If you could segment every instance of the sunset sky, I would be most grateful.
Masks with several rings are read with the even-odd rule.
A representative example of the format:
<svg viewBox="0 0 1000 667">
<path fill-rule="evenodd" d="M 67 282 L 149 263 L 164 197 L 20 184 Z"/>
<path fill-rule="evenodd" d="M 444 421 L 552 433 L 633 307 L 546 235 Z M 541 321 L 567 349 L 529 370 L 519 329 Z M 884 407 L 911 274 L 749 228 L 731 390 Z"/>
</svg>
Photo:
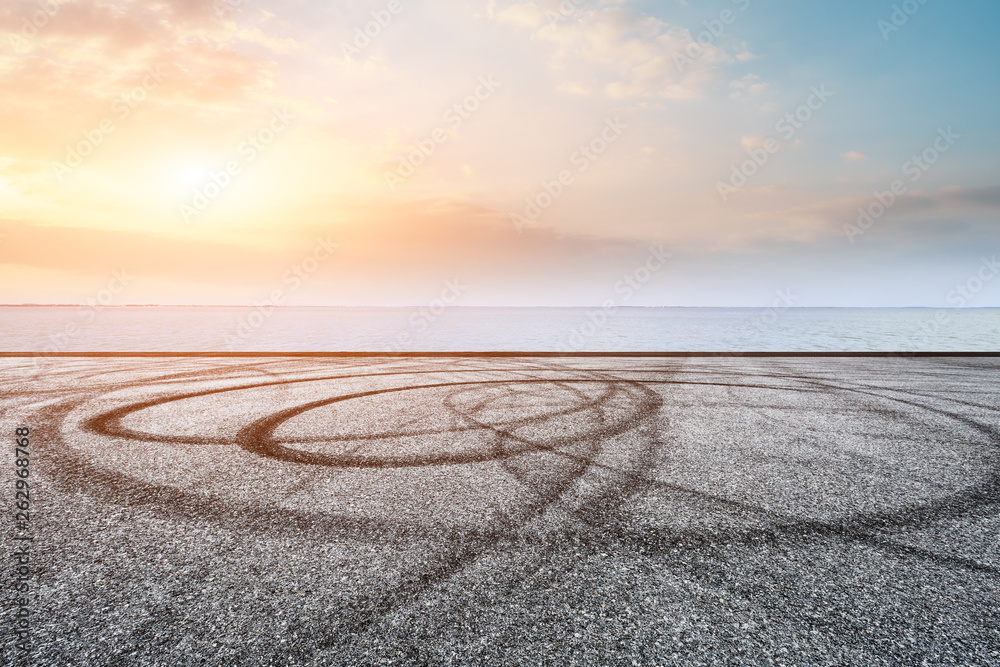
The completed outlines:
<svg viewBox="0 0 1000 667">
<path fill-rule="evenodd" d="M 122 272 L 129 277 L 114 304 L 252 304 L 279 289 L 287 305 L 409 305 L 427 303 L 455 279 L 463 285 L 459 305 L 591 305 L 616 297 L 615 283 L 646 264 L 652 251 L 671 255 L 623 305 L 770 306 L 779 292 L 793 294 L 795 306 L 947 306 L 949 293 L 983 271 L 1000 249 L 1000 3 L 992 1 L 794 2 L 787 0 L 507 2 L 247 0 L 7 1 L 0 8 L 0 278 L 3 303 L 84 303 Z M 1000 280 L 986 281 L 965 306 L 1000 306 Z"/>
</svg>

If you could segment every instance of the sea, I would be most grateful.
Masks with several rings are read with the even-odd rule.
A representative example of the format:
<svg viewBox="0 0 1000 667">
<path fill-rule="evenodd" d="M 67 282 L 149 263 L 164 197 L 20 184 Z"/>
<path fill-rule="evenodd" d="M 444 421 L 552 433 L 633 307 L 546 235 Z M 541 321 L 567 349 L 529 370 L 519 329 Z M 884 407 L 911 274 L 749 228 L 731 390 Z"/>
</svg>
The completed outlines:
<svg viewBox="0 0 1000 667">
<path fill-rule="evenodd" d="M 649 307 L 587 308 L 569 307 L 452 307 L 436 305 L 409 308 L 327 307 L 150 307 L 0 306 L 0 352 L 267 352 L 474 351 L 625 352 L 872 351 L 951 351 L 992 352 L 1000 350 L 1000 308 L 927 309 L 923 308 L 709 308 Z"/>
</svg>

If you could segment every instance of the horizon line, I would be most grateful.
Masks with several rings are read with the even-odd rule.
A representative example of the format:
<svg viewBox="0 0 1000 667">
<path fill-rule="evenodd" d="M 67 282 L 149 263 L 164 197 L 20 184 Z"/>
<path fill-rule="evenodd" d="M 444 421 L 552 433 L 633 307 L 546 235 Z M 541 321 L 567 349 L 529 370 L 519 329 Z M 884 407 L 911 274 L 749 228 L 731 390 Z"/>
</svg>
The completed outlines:
<svg viewBox="0 0 1000 667">
<path fill-rule="evenodd" d="M 897 305 L 834 306 L 828 305 L 802 306 L 776 306 L 710 305 L 697 306 L 683 305 L 618 305 L 607 307 L 600 304 L 589 305 L 448 305 L 446 309 L 499 308 L 519 308 L 606 309 L 610 310 L 627 309 L 669 308 L 702 309 L 768 309 L 793 310 L 816 309 L 917 309 L 940 310 L 971 310 L 1000 309 L 1000 305 L 990 306 L 959 306 Z M 0 304 L 1 308 L 100 308 L 104 309 L 123 308 L 220 308 L 249 309 L 263 307 L 278 309 L 317 308 L 341 309 L 358 308 L 381 309 L 409 309 L 430 307 L 427 303 L 404 305 L 332 305 L 310 304 L 289 305 L 257 304 L 116 304 L 59 303 L 55 304 L 35 303 L 21 303 L 17 304 Z"/>
</svg>

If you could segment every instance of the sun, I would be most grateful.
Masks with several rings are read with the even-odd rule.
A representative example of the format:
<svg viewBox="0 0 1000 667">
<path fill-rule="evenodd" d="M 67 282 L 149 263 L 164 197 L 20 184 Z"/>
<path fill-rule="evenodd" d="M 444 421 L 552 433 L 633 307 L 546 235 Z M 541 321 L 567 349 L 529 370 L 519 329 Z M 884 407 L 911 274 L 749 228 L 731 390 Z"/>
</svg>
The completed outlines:
<svg viewBox="0 0 1000 667">
<path fill-rule="evenodd" d="M 189 165 L 181 168 L 178 172 L 178 179 L 187 185 L 196 185 L 201 183 L 209 176 L 210 172 L 209 168 L 203 165 Z"/>
</svg>

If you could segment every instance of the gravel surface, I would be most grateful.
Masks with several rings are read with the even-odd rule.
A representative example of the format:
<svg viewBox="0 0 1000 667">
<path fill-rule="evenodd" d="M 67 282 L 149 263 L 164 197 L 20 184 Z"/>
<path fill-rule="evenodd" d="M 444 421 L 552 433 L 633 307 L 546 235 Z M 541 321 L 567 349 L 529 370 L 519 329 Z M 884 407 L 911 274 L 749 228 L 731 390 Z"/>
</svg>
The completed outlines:
<svg viewBox="0 0 1000 667">
<path fill-rule="evenodd" d="M 11 450 L 16 426 L 31 427 L 32 665 L 677 664 L 1000 664 L 1000 358 L 729 358 L 682 359 L 574 358 L 264 358 L 56 359 L 0 359 L 0 421 Z M 11 633 L 13 561 L 6 559 L 3 577 L 3 665 L 19 664 Z M 5 501 L 7 546 L 14 544 L 12 503 Z M 4 494 L 13 497 L 13 462 L 9 457 Z"/>
</svg>

